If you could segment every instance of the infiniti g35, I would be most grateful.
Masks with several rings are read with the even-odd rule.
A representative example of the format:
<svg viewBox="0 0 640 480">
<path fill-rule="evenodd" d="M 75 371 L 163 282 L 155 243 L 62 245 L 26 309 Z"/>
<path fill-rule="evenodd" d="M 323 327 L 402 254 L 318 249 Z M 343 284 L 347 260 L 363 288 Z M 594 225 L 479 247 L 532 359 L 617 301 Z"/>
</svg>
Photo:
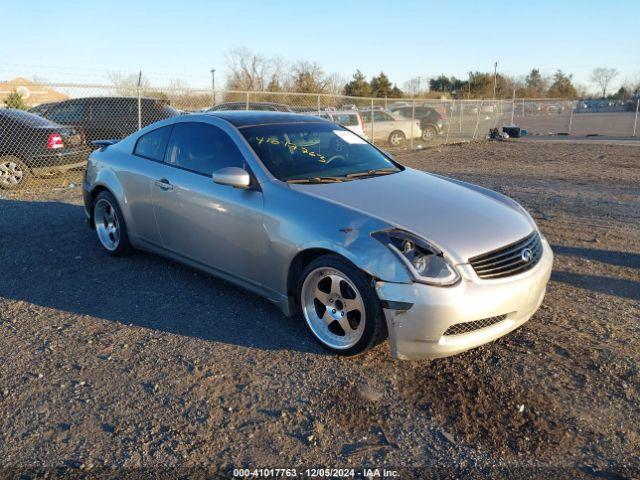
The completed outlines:
<svg viewBox="0 0 640 480">
<path fill-rule="evenodd" d="M 485 188 L 405 167 L 360 137 L 337 124 L 314 117 L 281 112 L 211 112 L 159 121 L 116 143 L 105 141 L 90 157 L 83 186 L 86 213 L 102 247 L 112 255 L 123 255 L 136 248 L 161 254 L 240 285 L 273 301 L 285 314 L 298 316 L 322 346 L 344 355 L 362 353 L 389 336 L 392 355 L 405 359 L 431 358 L 451 355 L 491 341 L 524 324 L 541 305 L 554 257 L 548 243 L 528 213 L 512 199 Z"/>
</svg>

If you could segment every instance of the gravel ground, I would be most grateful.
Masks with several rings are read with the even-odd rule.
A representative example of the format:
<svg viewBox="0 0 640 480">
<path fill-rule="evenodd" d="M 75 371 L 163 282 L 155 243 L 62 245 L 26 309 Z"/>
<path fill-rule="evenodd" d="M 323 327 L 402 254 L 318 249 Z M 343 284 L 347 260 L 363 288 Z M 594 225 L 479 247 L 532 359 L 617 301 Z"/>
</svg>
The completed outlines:
<svg viewBox="0 0 640 480">
<path fill-rule="evenodd" d="M 484 185 L 512 196 L 529 209 L 555 249 L 556 263 L 546 299 L 538 313 L 520 329 L 489 345 L 447 359 L 415 362 L 392 361 L 386 343 L 360 358 L 340 358 L 326 354 L 311 339 L 301 322 L 286 318 L 267 301 L 221 281 L 153 255 L 138 253 L 123 260 L 104 255 L 84 221 L 78 187 L 0 200 L 0 466 L 7 477 L 26 472 L 67 476 L 174 476 L 219 478 L 236 467 L 387 467 L 401 472 L 402 478 L 510 476 L 592 478 L 638 478 L 640 474 L 639 338 L 640 290 L 640 148 L 581 144 L 482 142 L 402 154 L 398 159 L 408 165 Z"/>
</svg>

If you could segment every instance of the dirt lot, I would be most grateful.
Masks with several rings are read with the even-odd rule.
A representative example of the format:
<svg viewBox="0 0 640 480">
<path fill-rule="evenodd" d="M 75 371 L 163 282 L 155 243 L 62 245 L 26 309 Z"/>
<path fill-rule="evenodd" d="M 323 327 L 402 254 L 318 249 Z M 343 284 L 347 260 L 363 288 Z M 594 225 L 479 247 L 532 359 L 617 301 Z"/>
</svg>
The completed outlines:
<svg viewBox="0 0 640 480">
<path fill-rule="evenodd" d="M 387 343 L 359 358 L 338 358 L 324 353 L 310 338 L 301 322 L 283 317 L 269 302 L 204 274 L 145 253 L 118 260 L 102 253 L 83 218 L 78 187 L 0 200 L 0 465 L 6 469 L 57 469 L 51 473 L 73 475 L 91 471 L 101 475 L 196 476 L 207 470 L 213 479 L 235 467 L 386 467 L 401 471 L 404 478 L 476 476 L 603 478 L 639 478 L 640 470 L 640 148 L 581 144 L 484 142 L 403 154 L 399 159 L 408 165 L 485 185 L 514 197 L 530 210 L 556 251 L 555 270 L 542 308 L 525 326 L 496 342 L 455 357 L 435 361 L 403 362 L 390 360 Z"/>
</svg>

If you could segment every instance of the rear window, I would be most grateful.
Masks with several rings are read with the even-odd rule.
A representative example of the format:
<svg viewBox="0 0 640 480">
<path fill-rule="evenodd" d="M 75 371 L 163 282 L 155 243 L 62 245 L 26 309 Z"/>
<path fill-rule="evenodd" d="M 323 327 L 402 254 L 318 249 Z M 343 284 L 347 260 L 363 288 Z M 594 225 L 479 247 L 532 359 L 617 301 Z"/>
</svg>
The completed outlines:
<svg viewBox="0 0 640 480">
<path fill-rule="evenodd" d="M 53 125 L 51 121 L 35 114 L 20 110 L 10 109 L 2 109 L 0 112 L 0 116 L 4 116 L 9 118 L 9 119 L 23 124 L 32 127 L 47 127 Z"/>
<path fill-rule="evenodd" d="M 333 117 L 336 122 L 344 126 L 355 126 L 359 125 L 357 114 L 333 114 Z"/>
<path fill-rule="evenodd" d="M 172 128 L 172 126 L 167 126 L 165 127 L 161 127 L 141 136 L 137 142 L 133 154 L 146 158 L 158 161 L 162 161 L 164 157 L 166 148 L 168 143 Z"/>
<path fill-rule="evenodd" d="M 61 124 L 70 124 L 82 121 L 84 117 L 85 107 L 84 103 L 77 102 L 75 103 L 64 103 L 52 108 L 52 109 L 47 112 L 47 117 L 51 120 Z"/>
</svg>

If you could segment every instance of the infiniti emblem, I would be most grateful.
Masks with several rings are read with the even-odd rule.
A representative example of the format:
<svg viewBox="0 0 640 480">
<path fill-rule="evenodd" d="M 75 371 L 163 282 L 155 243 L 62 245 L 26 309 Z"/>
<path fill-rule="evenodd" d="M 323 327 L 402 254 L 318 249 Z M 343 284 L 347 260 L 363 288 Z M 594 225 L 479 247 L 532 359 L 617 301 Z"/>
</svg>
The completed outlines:
<svg viewBox="0 0 640 480">
<path fill-rule="evenodd" d="M 521 260 L 526 263 L 530 262 L 533 256 L 533 252 L 530 248 L 526 248 L 522 250 L 521 255 Z"/>
</svg>

